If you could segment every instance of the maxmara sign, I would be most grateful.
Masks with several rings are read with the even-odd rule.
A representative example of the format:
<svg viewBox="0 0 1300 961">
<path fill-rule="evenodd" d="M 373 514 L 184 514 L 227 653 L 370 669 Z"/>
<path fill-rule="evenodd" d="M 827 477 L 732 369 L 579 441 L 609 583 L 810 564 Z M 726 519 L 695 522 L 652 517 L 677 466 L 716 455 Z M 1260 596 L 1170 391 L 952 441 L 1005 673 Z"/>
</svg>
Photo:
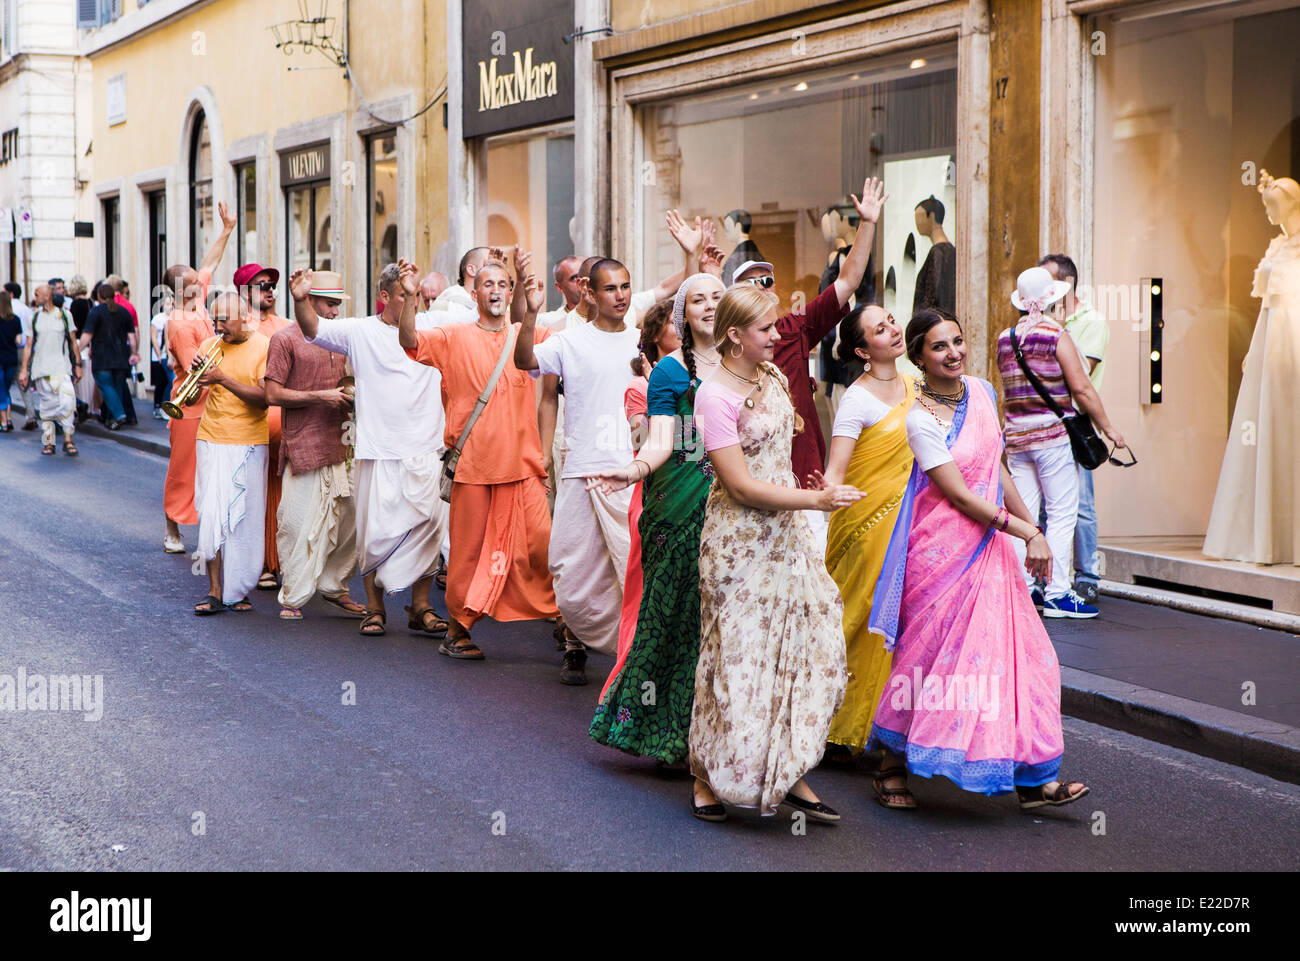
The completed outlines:
<svg viewBox="0 0 1300 961">
<path fill-rule="evenodd" d="M 572 119 L 573 113 L 573 45 L 563 40 L 575 30 L 573 0 L 478 0 L 464 7 L 464 82 L 463 133 L 468 138 Z"/>
</svg>

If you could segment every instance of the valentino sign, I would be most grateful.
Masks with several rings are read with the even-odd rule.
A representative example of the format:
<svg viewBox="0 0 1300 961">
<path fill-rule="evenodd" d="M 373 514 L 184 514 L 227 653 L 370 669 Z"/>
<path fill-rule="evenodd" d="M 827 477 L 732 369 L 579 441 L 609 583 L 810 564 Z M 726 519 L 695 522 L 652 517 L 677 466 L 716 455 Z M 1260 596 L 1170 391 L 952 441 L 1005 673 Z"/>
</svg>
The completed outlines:
<svg viewBox="0 0 1300 961">
<path fill-rule="evenodd" d="M 563 40 L 575 30 L 573 0 L 477 0 L 464 6 L 463 65 L 465 79 L 462 118 L 463 136 L 467 138 L 571 119 L 573 115 L 573 45 Z"/>
</svg>

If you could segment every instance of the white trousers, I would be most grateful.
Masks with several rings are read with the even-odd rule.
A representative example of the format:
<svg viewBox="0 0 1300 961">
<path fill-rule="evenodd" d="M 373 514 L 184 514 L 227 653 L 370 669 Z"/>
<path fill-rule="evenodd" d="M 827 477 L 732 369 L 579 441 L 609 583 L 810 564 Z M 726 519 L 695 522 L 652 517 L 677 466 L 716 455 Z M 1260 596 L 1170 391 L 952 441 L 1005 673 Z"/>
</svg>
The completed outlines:
<svg viewBox="0 0 1300 961">
<path fill-rule="evenodd" d="M 375 572 L 377 585 L 391 594 L 407 589 L 422 578 L 436 573 L 448 521 L 447 504 L 441 500 L 439 489 L 440 457 L 437 452 L 399 460 L 357 460 L 354 466 L 356 525 L 362 574 Z"/>
<path fill-rule="evenodd" d="M 267 483 L 267 445 L 238 445 L 212 443 L 201 439 L 196 442 L 196 472 L 195 503 L 199 519 L 198 551 L 205 562 L 212 560 L 220 551 L 222 560 L 222 603 L 232 604 L 244 599 L 253 591 L 261 574 L 265 549 L 264 537 Z"/>
<path fill-rule="evenodd" d="M 300 608 L 318 592 L 327 597 L 336 598 L 347 593 L 347 582 L 357 570 L 356 525 L 351 472 L 344 463 L 324 466 L 297 475 L 287 463 L 282 478 L 282 493 L 277 515 L 277 546 L 281 564 L 282 582 L 278 600 L 283 607 Z"/>
<path fill-rule="evenodd" d="M 624 584 L 630 546 L 628 517 L 632 488 L 607 495 L 585 489 L 583 478 L 564 478 L 559 481 L 549 551 L 549 565 L 553 580 L 557 605 L 567 625 L 585 646 L 604 653 L 616 654 Z"/>
<path fill-rule="evenodd" d="M 1038 518 L 1041 505 L 1046 507 L 1046 539 L 1053 556 L 1052 573 L 1044 597 L 1053 600 L 1064 597 L 1071 591 L 1072 552 L 1079 501 L 1077 468 L 1069 441 L 1055 446 L 1028 451 L 1007 453 L 1007 464 L 1017 490 L 1024 501 L 1031 518 Z M 1025 543 L 1018 538 L 1013 538 L 1013 543 L 1022 565 L 1026 554 Z M 1025 571 L 1026 582 L 1032 586 L 1032 577 Z"/>
</svg>

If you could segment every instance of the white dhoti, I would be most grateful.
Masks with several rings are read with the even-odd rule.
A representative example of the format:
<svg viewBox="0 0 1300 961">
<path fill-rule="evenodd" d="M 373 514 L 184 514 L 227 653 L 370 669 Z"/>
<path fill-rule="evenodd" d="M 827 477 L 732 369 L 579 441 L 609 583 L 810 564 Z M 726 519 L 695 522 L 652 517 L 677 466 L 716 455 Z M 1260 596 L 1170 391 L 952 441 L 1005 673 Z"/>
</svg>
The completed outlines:
<svg viewBox="0 0 1300 961">
<path fill-rule="evenodd" d="M 232 604 L 245 599 L 255 587 L 262 571 L 265 546 L 264 536 L 266 501 L 268 445 L 217 444 L 200 439 L 196 443 L 195 505 L 199 518 L 198 552 L 205 562 L 212 560 L 220 551 L 222 559 L 222 603 Z"/>
<path fill-rule="evenodd" d="M 631 487 L 609 495 L 586 490 L 583 478 L 564 478 L 559 481 L 549 552 L 557 605 L 567 625 L 586 647 L 605 653 L 616 654 L 624 583 L 630 546 L 628 512 L 632 491 Z"/>
<path fill-rule="evenodd" d="M 49 425 L 51 433 L 55 422 L 60 423 L 66 432 L 75 428 L 76 395 L 71 378 L 65 374 L 57 374 L 38 378 L 34 382 L 36 402 L 40 420 Z"/>
<path fill-rule="evenodd" d="M 357 538 L 362 574 L 375 572 L 377 584 L 389 594 L 405 590 L 422 578 L 436 573 L 447 526 L 447 506 L 439 494 L 440 457 L 437 452 L 401 460 L 358 460 L 355 464 L 355 505 Z"/>
<path fill-rule="evenodd" d="M 344 462 L 295 474 L 287 463 L 283 474 L 281 499 L 277 514 L 276 542 L 280 560 L 282 585 L 278 599 L 283 607 L 302 608 L 318 590 L 324 597 L 337 598 L 347 594 L 347 583 L 357 569 L 356 524 L 351 471 Z"/>
<path fill-rule="evenodd" d="M 90 349 L 88 348 L 81 352 L 82 370 L 82 375 L 76 386 L 75 392 L 77 400 L 85 404 L 92 412 L 96 409 L 94 403 L 94 395 L 96 388 L 93 378 L 93 372 L 90 355 Z"/>
</svg>

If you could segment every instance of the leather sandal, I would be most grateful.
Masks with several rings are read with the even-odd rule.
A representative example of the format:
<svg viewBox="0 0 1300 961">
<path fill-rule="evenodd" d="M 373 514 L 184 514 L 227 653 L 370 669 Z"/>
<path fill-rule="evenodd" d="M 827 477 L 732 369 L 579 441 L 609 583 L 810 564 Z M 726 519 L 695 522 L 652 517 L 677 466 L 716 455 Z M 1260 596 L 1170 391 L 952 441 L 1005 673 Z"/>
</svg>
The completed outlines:
<svg viewBox="0 0 1300 961">
<path fill-rule="evenodd" d="M 1027 796 L 1020 787 L 1016 791 L 1020 808 L 1023 812 L 1045 806 L 1059 806 L 1070 803 L 1088 794 L 1091 790 L 1081 782 L 1068 782 L 1060 781 L 1055 791 L 1048 793 L 1044 786 L 1029 789 L 1032 793 Z M 1074 793 L 1069 793 L 1072 785 L 1077 785 L 1082 789 Z"/>
<path fill-rule="evenodd" d="M 475 645 L 468 634 L 454 638 L 448 638 L 441 643 L 438 649 L 440 653 L 455 659 L 484 660 L 486 655 Z"/>
<path fill-rule="evenodd" d="M 418 631 L 434 636 L 445 636 L 449 628 L 448 622 L 439 616 L 431 606 L 418 611 L 409 606 L 404 608 L 408 615 L 408 629 Z M 430 624 L 430 616 L 434 620 Z"/>
<path fill-rule="evenodd" d="M 377 637 L 386 634 L 386 615 L 384 611 L 367 610 L 364 617 L 359 626 L 359 633 L 365 636 Z"/>
<path fill-rule="evenodd" d="M 886 808 L 898 810 L 916 810 L 918 806 L 912 793 L 906 786 L 899 788 L 888 788 L 884 786 L 884 781 L 897 777 L 906 778 L 908 773 L 905 767 L 898 766 L 886 768 L 881 768 L 872 776 L 872 784 L 879 803 Z M 896 799 L 906 799 L 912 803 L 903 803 Z"/>
</svg>

